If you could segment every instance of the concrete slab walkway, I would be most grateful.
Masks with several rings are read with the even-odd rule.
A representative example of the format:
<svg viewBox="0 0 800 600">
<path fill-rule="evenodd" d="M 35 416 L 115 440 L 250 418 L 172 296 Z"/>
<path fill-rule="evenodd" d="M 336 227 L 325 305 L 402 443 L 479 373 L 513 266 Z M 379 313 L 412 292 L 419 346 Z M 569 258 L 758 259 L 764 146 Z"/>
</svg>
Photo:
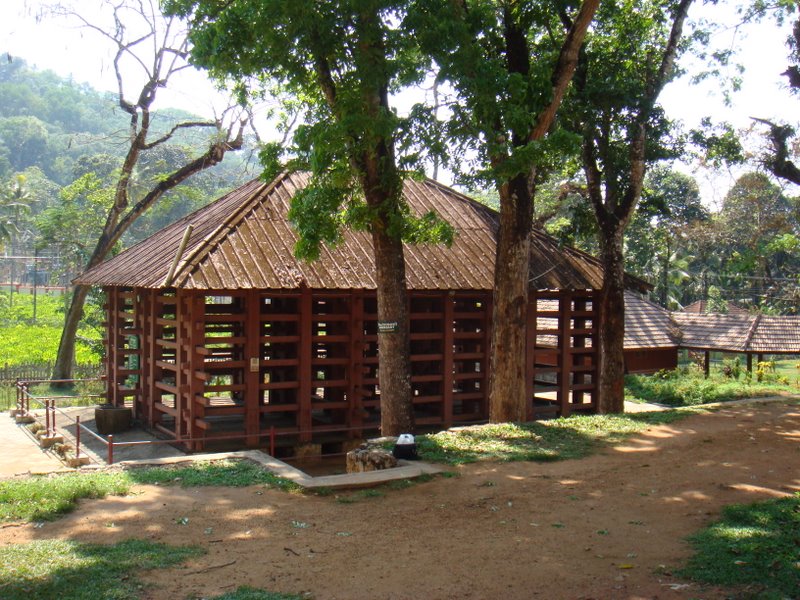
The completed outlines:
<svg viewBox="0 0 800 600">
<path fill-rule="evenodd" d="M 41 474 L 64 470 L 68 470 L 54 453 L 41 449 L 36 441 L 23 424 L 18 425 L 8 412 L 2 412 L 0 416 L 0 478 L 29 474 Z"/>
</svg>

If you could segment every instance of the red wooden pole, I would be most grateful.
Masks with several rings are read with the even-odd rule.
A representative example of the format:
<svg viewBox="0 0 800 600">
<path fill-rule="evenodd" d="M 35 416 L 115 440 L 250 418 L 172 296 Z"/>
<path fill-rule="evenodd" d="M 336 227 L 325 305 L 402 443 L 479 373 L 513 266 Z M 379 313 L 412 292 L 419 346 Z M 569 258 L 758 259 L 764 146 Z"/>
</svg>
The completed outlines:
<svg viewBox="0 0 800 600">
<path fill-rule="evenodd" d="M 51 400 L 45 398 L 45 409 L 46 431 L 46 436 L 50 438 L 50 406 Z"/>
<path fill-rule="evenodd" d="M 112 465 L 114 460 L 113 451 L 113 447 L 114 443 L 113 438 L 113 434 L 110 434 L 107 441 L 108 451 L 107 461 L 108 465 Z"/>
<path fill-rule="evenodd" d="M 274 457 L 275 453 L 275 427 L 271 425 L 270 430 L 270 455 Z"/>
<path fill-rule="evenodd" d="M 76 418 L 76 459 L 79 459 L 80 455 L 80 429 L 81 431 L 80 422 L 80 417 L 79 414 Z"/>
</svg>

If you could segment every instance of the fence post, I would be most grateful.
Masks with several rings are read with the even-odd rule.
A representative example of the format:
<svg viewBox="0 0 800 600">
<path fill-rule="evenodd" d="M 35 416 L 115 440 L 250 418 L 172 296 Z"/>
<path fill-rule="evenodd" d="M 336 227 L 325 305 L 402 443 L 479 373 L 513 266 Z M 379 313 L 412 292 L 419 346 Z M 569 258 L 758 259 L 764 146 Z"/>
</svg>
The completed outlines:
<svg viewBox="0 0 800 600">
<path fill-rule="evenodd" d="M 80 442 L 81 438 L 80 433 L 81 429 L 80 424 L 80 416 L 76 414 L 76 459 L 80 459 Z"/>
<path fill-rule="evenodd" d="M 270 427 L 270 455 L 274 457 L 275 453 L 275 427 L 274 425 Z"/>
<path fill-rule="evenodd" d="M 45 398 L 45 419 L 46 425 L 45 429 L 47 437 L 50 437 L 50 400 Z"/>
<path fill-rule="evenodd" d="M 109 434 L 107 439 L 107 443 L 108 451 L 107 461 L 108 465 L 112 465 L 114 460 L 113 449 L 114 443 L 113 438 L 113 434 Z"/>
</svg>

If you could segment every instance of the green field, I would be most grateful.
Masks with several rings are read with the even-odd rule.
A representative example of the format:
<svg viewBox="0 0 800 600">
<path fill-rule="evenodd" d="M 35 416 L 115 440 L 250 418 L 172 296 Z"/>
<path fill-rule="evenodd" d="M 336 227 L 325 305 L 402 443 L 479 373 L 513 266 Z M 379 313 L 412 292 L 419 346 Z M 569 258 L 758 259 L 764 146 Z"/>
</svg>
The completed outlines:
<svg viewBox="0 0 800 600">
<path fill-rule="evenodd" d="M 34 319 L 34 296 L 28 292 L 10 294 L 5 291 L 0 293 L 0 367 L 44 363 L 51 363 L 55 360 L 64 320 L 64 297 L 60 294 L 36 294 Z M 76 348 L 76 362 L 80 364 L 99 363 L 101 356 L 101 345 L 102 333 L 98 328 L 84 323 L 79 330 Z M 97 308 L 90 305 L 85 309 L 91 320 L 100 321 L 96 318 Z"/>
</svg>

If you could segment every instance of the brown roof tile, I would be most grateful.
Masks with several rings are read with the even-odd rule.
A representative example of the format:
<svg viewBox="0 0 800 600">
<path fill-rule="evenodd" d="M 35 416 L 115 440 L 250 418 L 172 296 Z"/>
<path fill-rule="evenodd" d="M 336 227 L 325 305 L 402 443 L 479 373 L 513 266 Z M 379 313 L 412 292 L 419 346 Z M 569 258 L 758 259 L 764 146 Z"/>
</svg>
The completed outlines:
<svg viewBox="0 0 800 600">
<path fill-rule="evenodd" d="M 187 227 L 193 228 L 187 245 L 179 260 L 171 286 L 189 289 L 273 289 L 307 287 L 334 289 L 374 289 L 376 285 L 370 235 L 363 232 L 345 231 L 341 244 L 322 248 L 319 260 L 311 263 L 297 260 L 292 253 L 298 236 L 286 217 L 292 196 L 309 181 L 306 173 L 284 173 L 269 184 L 255 179 L 78 277 L 75 282 L 92 285 L 158 288 L 168 286 L 165 281 Z M 432 209 L 455 228 L 456 233 L 453 245 L 406 245 L 407 281 L 409 289 L 492 289 L 498 216 L 496 212 L 436 182 L 407 180 L 404 184 L 404 196 L 413 212 L 420 215 Z M 598 289 L 602 283 L 602 269 L 595 258 L 573 249 L 559 246 L 554 239 L 537 231 L 532 237 L 530 279 L 536 289 Z M 629 276 L 628 284 L 644 290 L 648 287 L 646 283 Z"/>
<path fill-rule="evenodd" d="M 626 290 L 625 297 L 625 321 L 624 344 L 625 349 L 648 349 L 676 347 L 678 344 L 677 340 L 680 334 L 668 311 L 656 304 L 647 300 L 632 292 Z"/>
</svg>

